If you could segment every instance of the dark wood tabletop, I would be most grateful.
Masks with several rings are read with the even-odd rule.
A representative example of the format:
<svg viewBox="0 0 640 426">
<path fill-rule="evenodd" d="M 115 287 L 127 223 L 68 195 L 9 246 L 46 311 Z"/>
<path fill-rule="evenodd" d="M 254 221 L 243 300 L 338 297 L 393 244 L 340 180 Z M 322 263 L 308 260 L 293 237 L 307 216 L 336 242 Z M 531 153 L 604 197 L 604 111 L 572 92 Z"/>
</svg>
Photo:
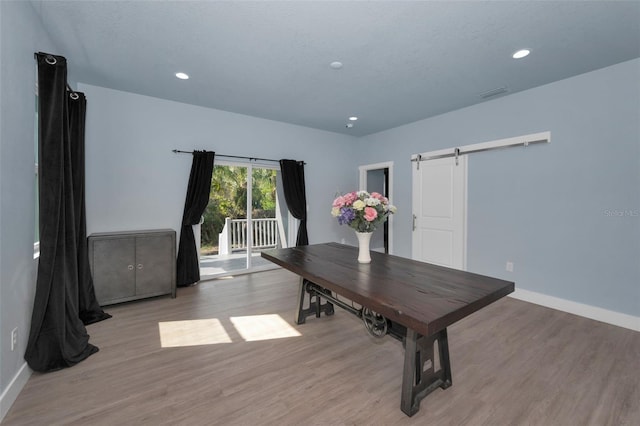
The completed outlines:
<svg viewBox="0 0 640 426">
<path fill-rule="evenodd" d="M 302 277 L 379 313 L 389 319 L 426 336 L 431 335 L 514 291 L 514 283 L 490 277 L 371 251 L 371 264 L 362 264 L 357 261 L 358 251 L 355 247 L 334 243 L 321 244 L 263 251 L 262 257 L 291 271 Z"/>
</svg>

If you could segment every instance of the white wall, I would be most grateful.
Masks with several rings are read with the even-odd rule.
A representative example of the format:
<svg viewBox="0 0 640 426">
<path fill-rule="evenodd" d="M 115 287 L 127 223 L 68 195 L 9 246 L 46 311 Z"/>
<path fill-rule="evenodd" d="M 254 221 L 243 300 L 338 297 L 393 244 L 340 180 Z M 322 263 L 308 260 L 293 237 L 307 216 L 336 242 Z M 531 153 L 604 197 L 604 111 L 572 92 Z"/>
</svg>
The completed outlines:
<svg viewBox="0 0 640 426">
<path fill-rule="evenodd" d="M 50 52 L 55 50 L 47 35 L 42 30 L 42 26 L 30 3 L 0 1 L 0 42 L 1 62 L 0 71 L 0 217 L 0 419 L 5 415 L 30 374 L 23 357 L 27 345 L 35 288 L 36 263 L 33 258 L 33 244 L 35 225 L 34 123 L 35 117 L 35 67 L 34 52 L 41 51 Z M 15 349 L 11 352 L 11 330 L 18 328 L 18 340 Z"/>
<path fill-rule="evenodd" d="M 286 158 L 306 161 L 305 171 L 308 211 L 308 231 L 311 244 L 341 239 L 341 231 L 329 213 L 335 192 L 357 189 L 357 170 L 353 165 L 356 143 L 354 137 L 211 109 L 83 84 L 79 84 L 78 89 L 87 95 L 86 152 L 87 233 L 157 228 L 172 228 L 179 232 L 192 158 L 190 155 L 171 153 L 173 148 L 187 151 L 207 149 L 222 154 L 277 159 Z"/>
<path fill-rule="evenodd" d="M 554 83 L 365 137 L 358 142 L 363 157 L 357 164 L 395 161 L 394 204 L 399 208 L 394 221 L 395 252 L 402 256 L 411 257 L 411 154 L 550 130 L 552 143 L 474 154 L 469 157 L 468 212 L 468 270 L 515 281 L 518 288 L 638 317 L 640 310 L 640 58 Z M 505 271 L 506 260 L 516 263 L 512 274 Z"/>
</svg>

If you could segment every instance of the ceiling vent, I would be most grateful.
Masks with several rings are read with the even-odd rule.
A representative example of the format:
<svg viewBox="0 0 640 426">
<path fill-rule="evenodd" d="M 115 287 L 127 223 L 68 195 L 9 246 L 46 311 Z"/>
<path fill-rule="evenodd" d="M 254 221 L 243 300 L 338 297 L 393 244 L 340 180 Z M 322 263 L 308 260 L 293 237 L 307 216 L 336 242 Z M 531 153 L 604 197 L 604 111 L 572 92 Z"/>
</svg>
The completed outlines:
<svg viewBox="0 0 640 426">
<path fill-rule="evenodd" d="M 483 99 L 485 99 L 497 96 L 508 92 L 508 88 L 506 86 L 504 87 L 500 87 L 481 93 L 480 96 Z"/>
</svg>

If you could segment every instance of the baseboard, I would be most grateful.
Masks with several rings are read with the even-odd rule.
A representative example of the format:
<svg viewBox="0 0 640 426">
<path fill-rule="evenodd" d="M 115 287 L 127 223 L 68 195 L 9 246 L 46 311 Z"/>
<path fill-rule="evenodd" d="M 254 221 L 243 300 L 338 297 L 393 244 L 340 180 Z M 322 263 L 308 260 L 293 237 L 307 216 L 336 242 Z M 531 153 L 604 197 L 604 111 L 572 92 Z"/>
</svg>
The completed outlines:
<svg viewBox="0 0 640 426">
<path fill-rule="evenodd" d="M 32 371 L 25 362 L 11 381 L 0 397 L 0 423 L 2 421 L 21 391 L 23 389 L 32 373 Z"/>
<path fill-rule="evenodd" d="M 514 298 L 580 316 L 636 331 L 640 331 L 640 317 L 634 316 L 613 311 L 564 299 L 559 298 L 527 290 L 517 289 L 509 296 Z"/>
</svg>

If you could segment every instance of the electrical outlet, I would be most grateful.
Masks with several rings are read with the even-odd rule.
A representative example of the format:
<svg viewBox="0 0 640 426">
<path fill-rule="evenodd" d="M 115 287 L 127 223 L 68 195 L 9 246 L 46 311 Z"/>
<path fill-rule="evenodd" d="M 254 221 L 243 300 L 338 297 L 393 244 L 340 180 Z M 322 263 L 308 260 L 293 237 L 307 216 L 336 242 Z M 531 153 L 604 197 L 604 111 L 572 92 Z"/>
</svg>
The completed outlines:
<svg viewBox="0 0 640 426">
<path fill-rule="evenodd" d="M 515 271 L 514 270 L 514 263 L 510 261 L 507 261 L 506 264 L 506 271 L 511 272 Z"/>
<path fill-rule="evenodd" d="M 16 326 L 11 332 L 11 351 L 14 351 L 17 345 L 18 339 L 18 329 Z"/>
</svg>

